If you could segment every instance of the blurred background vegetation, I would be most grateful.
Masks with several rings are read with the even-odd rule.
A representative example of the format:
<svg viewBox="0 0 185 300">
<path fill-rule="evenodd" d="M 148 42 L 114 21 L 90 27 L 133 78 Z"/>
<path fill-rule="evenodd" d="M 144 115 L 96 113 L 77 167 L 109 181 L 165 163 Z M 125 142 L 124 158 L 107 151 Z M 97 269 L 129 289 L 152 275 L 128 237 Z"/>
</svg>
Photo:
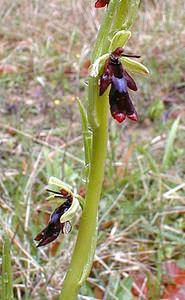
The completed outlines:
<svg viewBox="0 0 185 300">
<path fill-rule="evenodd" d="M 33 240 L 36 235 L 46 224 L 50 214 L 56 205 L 45 201 L 48 194 L 45 190 L 49 176 L 56 176 L 73 186 L 83 196 L 85 192 L 85 175 L 84 156 L 80 120 L 76 98 L 79 97 L 86 106 L 86 83 L 90 61 L 90 54 L 104 10 L 94 10 L 94 0 L 69 1 L 65 0 L 42 1 L 14 0 L 0 0 L 0 206 L 1 214 L 0 245 L 9 238 L 11 245 L 11 257 L 14 299 L 56 299 L 62 285 L 78 230 L 79 216 L 77 216 L 71 233 L 46 247 L 37 249 Z M 127 121 L 120 125 L 110 118 L 108 152 L 105 177 L 100 205 L 98 245 L 92 270 L 86 285 L 80 291 L 79 299 L 129 300 L 134 299 L 172 299 L 165 275 L 167 268 L 181 268 L 185 284 L 184 268 L 185 236 L 185 180 L 185 108 L 184 104 L 185 92 L 185 58 L 184 54 L 185 26 L 184 14 L 185 4 L 183 0 L 142 0 L 138 16 L 133 30 L 132 37 L 126 47 L 125 52 L 141 55 L 141 60 L 151 71 L 149 78 L 135 77 L 140 90 L 132 96 L 139 115 L 139 123 Z"/>
</svg>

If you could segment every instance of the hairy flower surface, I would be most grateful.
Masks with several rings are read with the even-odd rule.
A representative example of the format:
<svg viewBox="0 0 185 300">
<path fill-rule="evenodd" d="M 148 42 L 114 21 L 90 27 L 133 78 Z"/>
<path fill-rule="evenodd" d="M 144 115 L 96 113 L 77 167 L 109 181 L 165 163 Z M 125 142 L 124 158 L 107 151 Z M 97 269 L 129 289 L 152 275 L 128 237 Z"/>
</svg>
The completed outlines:
<svg viewBox="0 0 185 300">
<path fill-rule="evenodd" d="M 123 48 L 118 48 L 112 52 L 107 60 L 106 60 L 103 73 L 100 78 L 100 87 L 99 91 L 100 97 L 111 83 L 111 87 L 109 95 L 109 101 L 111 114 L 113 118 L 120 123 L 124 121 L 126 117 L 136 122 L 138 119 L 137 113 L 130 98 L 128 91 L 128 88 L 134 91 L 138 90 L 136 84 L 134 80 L 127 72 L 123 67 L 120 61 L 120 57 L 124 56 L 131 57 L 140 57 L 138 56 L 125 55 L 123 52 Z"/>
<path fill-rule="evenodd" d="M 104 7 L 109 4 L 109 1 L 111 0 L 97 0 L 95 4 L 95 8 L 100 8 Z"/>
</svg>

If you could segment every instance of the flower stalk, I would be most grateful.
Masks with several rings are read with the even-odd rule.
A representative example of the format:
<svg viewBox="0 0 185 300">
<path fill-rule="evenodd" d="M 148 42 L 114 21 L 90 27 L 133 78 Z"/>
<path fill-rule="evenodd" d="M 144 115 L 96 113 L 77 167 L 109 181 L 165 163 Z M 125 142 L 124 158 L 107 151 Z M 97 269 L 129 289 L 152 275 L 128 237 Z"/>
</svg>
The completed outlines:
<svg viewBox="0 0 185 300">
<path fill-rule="evenodd" d="M 58 298 L 61 300 L 76 300 L 80 288 L 88 276 L 91 269 L 96 246 L 97 234 L 98 208 L 101 192 L 104 174 L 104 166 L 106 157 L 108 128 L 108 111 L 109 107 L 108 98 L 108 90 L 101 96 L 99 96 L 98 78 L 90 76 L 88 82 L 88 121 L 92 131 L 92 144 L 88 178 L 87 182 L 86 199 L 80 223 L 78 235 L 75 247 L 67 274 L 65 278 L 60 297 Z M 109 47 L 111 42 L 109 38 L 112 33 L 112 30 L 116 31 L 121 29 L 122 24 L 129 23 L 129 27 L 132 24 L 133 16 L 128 8 L 132 7 L 134 16 L 139 3 L 139 0 L 126 0 L 127 5 L 125 7 L 125 0 L 111 0 L 105 13 L 92 54 L 92 63 L 94 63 L 97 58 L 109 51 Z M 127 12 L 129 12 L 129 21 L 128 19 Z"/>
</svg>

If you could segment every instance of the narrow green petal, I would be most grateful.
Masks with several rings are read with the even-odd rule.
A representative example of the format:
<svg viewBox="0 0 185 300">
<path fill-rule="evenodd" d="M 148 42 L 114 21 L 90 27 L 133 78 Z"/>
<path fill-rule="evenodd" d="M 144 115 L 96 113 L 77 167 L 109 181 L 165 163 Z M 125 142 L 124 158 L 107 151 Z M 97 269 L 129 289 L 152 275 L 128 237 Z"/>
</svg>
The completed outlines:
<svg viewBox="0 0 185 300">
<path fill-rule="evenodd" d="M 92 77 L 96 77 L 102 73 L 103 72 L 103 68 L 106 60 L 108 59 L 109 55 L 107 52 L 106 54 L 105 54 L 101 56 L 97 59 L 95 61 L 90 67 L 89 70 L 89 75 Z"/>
<path fill-rule="evenodd" d="M 131 36 L 131 32 L 130 31 L 120 30 L 122 31 L 118 31 L 114 36 L 112 40 L 109 48 L 110 50 L 110 52 L 112 52 L 118 48 L 120 47 L 123 48 L 127 42 L 128 40 Z"/>
<path fill-rule="evenodd" d="M 79 201 L 75 198 L 74 197 L 71 207 L 66 211 L 68 212 L 66 212 L 61 216 L 60 221 L 62 223 L 63 223 L 70 220 L 76 215 L 77 211 L 78 210 L 80 206 Z"/>
<path fill-rule="evenodd" d="M 145 75 L 149 74 L 149 70 L 142 64 L 129 58 L 122 57 L 120 60 L 124 67 L 129 71 L 134 73 L 138 73 L 144 75 Z"/>
</svg>

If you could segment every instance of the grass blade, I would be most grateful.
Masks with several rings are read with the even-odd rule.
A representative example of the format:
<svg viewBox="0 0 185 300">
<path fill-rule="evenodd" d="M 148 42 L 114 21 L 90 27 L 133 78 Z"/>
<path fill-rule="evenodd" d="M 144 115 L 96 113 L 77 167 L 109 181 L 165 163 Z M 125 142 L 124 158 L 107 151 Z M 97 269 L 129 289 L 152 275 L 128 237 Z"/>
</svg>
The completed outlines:
<svg viewBox="0 0 185 300">
<path fill-rule="evenodd" d="M 2 297 L 1 299 L 5 300 L 9 300 L 13 299 L 13 293 L 12 278 L 11 263 L 10 244 L 9 240 L 7 236 L 5 236 L 3 244 L 3 248 L 2 265 Z"/>
<path fill-rule="evenodd" d="M 166 143 L 165 151 L 164 154 L 163 158 L 163 162 L 162 164 L 164 168 L 166 168 L 170 166 L 172 162 L 173 153 L 174 147 L 174 141 L 176 137 L 178 129 L 178 126 L 180 121 L 180 117 L 178 117 L 174 122 L 171 127 Z"/>
</svg>

